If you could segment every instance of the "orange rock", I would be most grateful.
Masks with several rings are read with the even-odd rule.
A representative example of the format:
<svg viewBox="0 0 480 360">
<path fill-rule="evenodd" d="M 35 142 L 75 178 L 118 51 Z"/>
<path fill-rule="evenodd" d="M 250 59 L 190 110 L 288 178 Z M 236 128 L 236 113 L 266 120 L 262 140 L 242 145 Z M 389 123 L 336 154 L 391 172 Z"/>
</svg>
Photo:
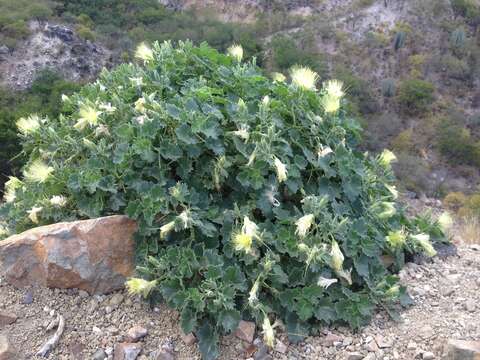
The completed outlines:
<svg viewBox="0 0 480 360">
<path fill-rule="evenodd" d="M 133 274 L 135 268 L 134 259 L 135 246 L 133 236 L 137 229 L 136 222 L 125 216 L 118 215 L 89 220 L 61 223 L 35 228 L 9 238 L 0 242 L 0 262 L 3 274 L 7 282 L 17 287 L 36 285 L 58 288 L 76 288 L 84 290 L 90 293 L 107 293 L 123 287 L 125 279 Z"/>
</svg>

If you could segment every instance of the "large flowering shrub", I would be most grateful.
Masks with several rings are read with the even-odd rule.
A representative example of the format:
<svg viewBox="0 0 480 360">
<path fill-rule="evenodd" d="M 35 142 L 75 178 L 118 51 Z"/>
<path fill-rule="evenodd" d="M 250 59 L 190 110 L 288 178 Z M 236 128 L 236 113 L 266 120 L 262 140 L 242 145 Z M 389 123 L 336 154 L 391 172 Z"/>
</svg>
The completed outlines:
<svg viewBox="0 0 480 360">
<path fill-rule="evenodd" d="M 33 116 L 19 121 L 24 150 L 30 157 L 22 180 L 13 178 L 9 181 L 2 210 L 7 220 L 4 231 L 15 232 L 34 226 L 66 219 L 89 218 L 112 214 L 126 214 L 139 222 L 137 253 L 140 277 L 127 282 L 129 290 L 154 300 L 163 299 L 181 313 L 181 326 L 185 332 L 195 331 L 200 341 L 200 348 L 205 358 L 216 358 L 218 335 L 235 330 L 240 319 L 254 319 L 263 331 L 266 344 L 273 346 L 278 320 L 282 320 L 291 341 L 297 341 L 322 324 L 343 322 L 357 328 L 368 321 L 376 305 L 389 309 L 406 295 L 382 261 L 382 255 L 391 255 L 401 267 L 405 251 L 421 251 L 434 256 L 433 242 L 444 237 L 439 226 L 424 219 L 407 219 L 395 203 L 397 195 L 390 166 L 395 157 L 388 150 L 376 158 L 354 151 L 359 129 L 341 110 L 344 93 L 341 82 L 331 81 L 318 86 L 316 74 L 307 68 L 293 67 L 288 80 L 281 74 L 274 74 L 272 80 L 262 74 L 254 62 L 242 63 L 242 47 L 232 47 L 226 56 L 204 44 L 199 47 L 184 42 L 175 47 L 168 43 L 139 47 L 140 65 L 129 64 L 102 73 L 98 80 L 71 97 L 64 97 L 64 112 L 58 119 L 43 119 Z"/>
</svg>

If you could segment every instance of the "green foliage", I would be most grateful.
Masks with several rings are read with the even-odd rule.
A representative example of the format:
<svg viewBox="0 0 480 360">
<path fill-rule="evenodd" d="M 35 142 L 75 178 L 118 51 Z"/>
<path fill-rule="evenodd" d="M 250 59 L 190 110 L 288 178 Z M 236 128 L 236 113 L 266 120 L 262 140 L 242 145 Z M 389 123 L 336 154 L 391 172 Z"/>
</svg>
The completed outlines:
<svg viewBox="0 0 480 360">
<path fill-rule="evenodd" d="M 33 1 L 29 0 L 20 0 L 16 1 L 6 0 L 0 0 L 0 44 L 4 44 L 10 47 L 14 47 L 18 40 L 26 37 L 29 33 L 27 21 L 31 19 L 37 19 L 44 20 L 51 16 L 53 12 L 51 9 L 52 5 L 50 1 L 44 0 Z"/>
<path fill-rule="evenodd" d="M 0 184 L 4 183 L 6 176 L 17 172 L 18 167 L 21 165 L 21 157 L 16 157 L 20 153 L 21 147 L 16 132 L 15 122 L 20 118 L 35 113 L 52 118 L 57 117 L 61 108 L 61 95 L 71 93 L 79 89 L 79 85 L 64 80 L 58 75 L 48 71 L 41 73 L 33 83 L 31 89 L 25 92 L 15 93 L 8 89 L 4 89 L 0 88 L 0 165 Z"/>
<path fill-rule="evenodd" d="M 398 92 L 397 99 L 402 111 L 405 113 L 413 115 L 417 114 L 421 114 L 427 111 L 429 107 L 433 102 L 435 98 L 434 95 L 434 85 L 430 82 L 418 79 L 408 79 L 401 82 Z"/>
<path fill-rule="evenodd" d="M 308 49 L 307 50 L 300 47 L 295 40 L 290 37 L 281 35 L 283 36 L 277 36 L 273 38 L 270 44 L 272 51 L 273 62 L 276 69 L 280 71 L 285 71 L 296 65 L 301 65 L 308 66 L 317 72 L 320 76 L 324 77 L 327 72 L 327 67 L 325 62 L 321 55 L 315 53 Z"/>
<path fill-rule="evenodd" d="M 406 38 L 406 32 L 402 31 L 400 31 L 395 34 L 393 43 L 395 51 L 397 51 L 404 47 Z"/>
<path fill-rule="evenodd" d="M 473 25 L 477 26 L 480 21 L 480 6 L 476 0 L 451 0 L 452 8 L 456 16 L 460 16 L 465 17 L 468 22 Z"/>
<path fill-rule="evenodd" d="M 465 46 L 466 40 L 466 34 L 464 29 L 462 28 L 456 28 L 452 33 L 450 37 L 450 41 L 453 48 L 456 49 L 461 49 Z"/>
<path fill-rule="evenodd" d="M 441 153 L 453 164 L 462 164 L 480 166 L 480 141 L 474 136 L 472 136 L 471 131 L 466 127 L 460 121 L 454 117 L 448 117 L 439 123 L 437 133 L 437 145 Z"/>
<path fill-rule="evenodd" d="M 309 80 L 298 76 L 296 83 L 273 82 L 264 76 L 253 62 L 242 63 L 203 44 L 199 47 L 182 43 L 175 48 L 169 43 L 156 43 L 152 53 L 143 47 L 144 65 L 122 65 L 110 72 L 104 70 L 97 81 L 64 101 L 64 113 L 56 119 L 45 119 L 24 129 L 23 146 L 29 157 L 21 184 L 8 188 L 15 201 L 2 206 L 11 232 L 64 219 L 93 217 L 111 214 L 126 214 L 139 223 L 137 250 L 139 272 L 157 287 L 150 293 L 152 300 L 162 299 L 181 313 L 181 324 L 185 332 L 195 331 L 204 359 L 218 357 L 219 334 L 233 332 L 241 318 L 254 318 L 268 335 L 274 319 L 282 319 L 292 342 L 300 341 L 315 324 L 338 322 L 357 328 L 367 323 L 377 305 L 389 310 L 407 295 L 381 260 L 383 253 L 395 256 L 397 267 L 402 265 L 405 251 L 413 252 L 422 249 L 432 254 L 428 237 L 435 241 L 444 237 L 438 226 L 422 219 L 410 221 L 395 203 L 396 194 L 390 164 L 394 155 L 388 152 L 372 159 L 354 148 L 358 139 L 358 125 L 341 111 L 325 113 L 324 101 L 340 94 L 334 82 L 330 91 L 302 88 Z M 51 202 L 54 196 L 63 196 L 66 203 Z"/>
<path fill-rule="evenodd" d="M 396 87 L 395 80 L 393 79 L 384 79 L 381 84 L 382 95 L 389 98 L 392 97 L 394 97 L 396 93 Z"/>
</svg>

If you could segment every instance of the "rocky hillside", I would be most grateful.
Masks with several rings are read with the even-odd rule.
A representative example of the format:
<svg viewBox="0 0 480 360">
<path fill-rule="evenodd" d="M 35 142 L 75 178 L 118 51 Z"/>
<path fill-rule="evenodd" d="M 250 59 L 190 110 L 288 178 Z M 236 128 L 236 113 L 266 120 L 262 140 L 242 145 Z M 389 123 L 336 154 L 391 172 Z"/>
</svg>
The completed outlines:
<svg viewBox="0 0 480 360">
<path fill-rule="evenodd" d="M 82 39 L 68 26 L 45 22 L 31 21 L 29 25 L 31 35 L 22 43 L 11 51 L 5 46 L 0 55 L 0 81 L 9 87 L 18 90 L 28 89 L 40 71 L 47 69 L 51 69 L 59 73 L 66 79 L 75 82 L 93 80 L 101 69 L 112 64 L 109 51 L 104 47 L 87 40 Z"/>
</svg>

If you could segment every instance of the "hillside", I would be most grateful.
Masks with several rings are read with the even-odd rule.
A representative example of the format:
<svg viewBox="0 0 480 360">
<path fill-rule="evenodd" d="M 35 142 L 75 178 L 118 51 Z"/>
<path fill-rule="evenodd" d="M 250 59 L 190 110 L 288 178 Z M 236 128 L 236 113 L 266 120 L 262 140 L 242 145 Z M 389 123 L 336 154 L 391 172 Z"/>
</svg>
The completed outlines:
<svg viewBox="0 0 480 360">
<path fill-rule="evenodd" d="M 53 69 L 71 81 L 87 80 L 102 67 L 129 60 L 135 44 L 141 41 L 191 39 L 196 42 L 206 41 L 223 51 L 233 42 L 241 43 L 249 56 L 257 56 L 257 62 L 269 72 L 276 71 L 287 73 L 291 66 L 298 63 L 310 66 L 324 79 L 339 78 L 347 85 L 350 114 L 361 122 L 365 130 L 363 148 L 375 152 L 385 148 L 393 148 L 399 159 L 395 169 L 403 188 L 419 196 L 423 194 L 443 198 L 453 192 L 476 193 L 480 177 L 480 96 L 479 85 L 480 37 L 477 27 L 480 22 L 480 6 L 477 0 L 345 0 L 266 1 L 262 0 L 222 1 L 171 0 L 153 1 L 83 1 L 39 2 L 33 9 L 26 5 L 22 13 L 9 9 L 8 1 L 4 0 L 0 5 L 20 19 L 16 22 L 1 21 L 3 45 L 0 66 L 3 81 L 7 87 L 25 88 L 44 67 Z M 77 45 L 45 42 L 45 26 L 62 24 L 76 35 Z M 19 112 L 4 110 L 0 124 L 24 115 L 28 109 Z M 61 51 L 60 58 L 50 62 L 48 56 L 57 57 Z M 84 41 L 78 54 L 78 41 Z"/>
</svg>

